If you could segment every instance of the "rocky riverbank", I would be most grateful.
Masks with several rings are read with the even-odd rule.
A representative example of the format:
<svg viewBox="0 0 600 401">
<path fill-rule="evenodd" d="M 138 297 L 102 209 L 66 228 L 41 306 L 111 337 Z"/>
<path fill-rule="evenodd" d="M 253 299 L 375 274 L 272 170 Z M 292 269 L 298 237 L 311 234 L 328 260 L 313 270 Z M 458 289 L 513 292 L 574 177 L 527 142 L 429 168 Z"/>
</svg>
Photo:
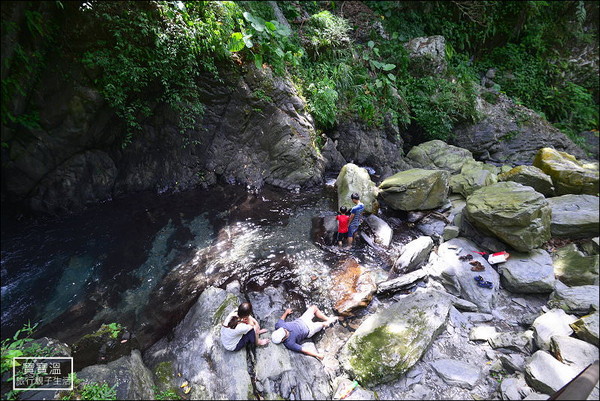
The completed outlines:
<svg viewBox="0 0 600 401">
<path fill-rule="evenodd" d="M 313 220 L 313 241 L 332 251 L 337 263 L 325 275 L 328 279 L 313 277 L 322 289 L 322 309 L 342 316 L 342 320 L 307 343 L 326 355 L 323 361 L 270 344 L 253 352 L 243 350 L 233 354 L 223 349 L 219 340 L 219 321 L 241 301 L 251 301 L 261 326 L 270 330 L 289 303 L 284 283 L 258 291 L 244 291 L 238 280 L 204 289 L 183 320 L 171 332 L 146 350 L 123 350 L 124 356 L 105 364 L 89 366 L 80 371 L 79 377 L 116 385 L 118 399 L 153 399 L 159 392 L 172 391 L 187 399 L 336 399 L 353 379 L 360 383 L 348 399 L 546 399 L 598 358 L 598 283 L 598 165 L 580 162 L 575 157 L 548 149 L 540 149 L 528 169 L 511 166 L 497 167 L 473 160 L 467 151 L 435 140 L 415 148 L 408 155 L 415 167 L 375 184 L 365 169 L 349 163 L 343 167 L 336 182 L 339 204 L 345 203 L 350 192 L 361 191 L 369 216 L 364 220 L 360 242 L 351 252 L 341 251 L 331 243 L 336 228 L 330 213 Z M 390 262 L 376 271 L 362 268 L 355 254 L 368 248 Z M 420 233 L 407 243 L 398 242 L 394 235 L 403 223 Z M 510 254 L 507 262 L 491 265 L 482 254 L 507 250 Z M 306 305 L 296 304 L 292 317 L 298 317 Z M 476 276 L 491 283 L 491 288 L 477 285 Z M 470 270 L 476 261 L 485 268 L 481 271 Z M 598 384 L 587 399 L 598 398 Z M 186 395 L 180 385 L 186 380 L 190 390 Z"/>
</svg>

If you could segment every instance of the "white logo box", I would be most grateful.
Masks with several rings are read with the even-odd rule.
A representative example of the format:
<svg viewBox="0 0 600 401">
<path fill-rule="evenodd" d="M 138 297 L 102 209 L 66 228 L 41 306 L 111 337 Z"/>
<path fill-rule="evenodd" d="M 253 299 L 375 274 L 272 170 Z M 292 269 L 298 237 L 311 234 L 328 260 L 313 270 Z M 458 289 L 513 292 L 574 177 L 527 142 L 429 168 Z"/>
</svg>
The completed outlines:
<svg viewBox="0 0 600 401">
<path fill-rule="evenodd" d="M 70 360 L 71 370 L 70 374 L 73 375 L 73 357 L 13 357 L 13 390 L 28 391 L 58 391 L 73 390 L 73 380 L 71 379 L 71 383 L 70 387 L 60 388 L 26 388 L 16 387 L 16 382 L 15 378 L 16 374 L 16 369 L 15 360 L 24 360 L 24 362 L 35 360 L 62 360 L 60 361 Z"/>
</svg>

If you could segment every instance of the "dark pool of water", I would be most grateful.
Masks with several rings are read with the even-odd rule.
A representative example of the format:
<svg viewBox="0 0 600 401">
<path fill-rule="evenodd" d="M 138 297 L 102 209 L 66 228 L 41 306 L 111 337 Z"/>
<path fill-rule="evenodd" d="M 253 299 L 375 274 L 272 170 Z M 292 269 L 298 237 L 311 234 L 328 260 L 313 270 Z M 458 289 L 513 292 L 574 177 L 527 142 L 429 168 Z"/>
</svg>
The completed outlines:
<svg viewBox="0 0 600 401">
<path fill-rule="evenodd" d="M 336 256 L 316 244 L 311 238 L 311 220 L 316 216 L 335 213 L 337 201 L 335 190 L 330 186 L 298 193 L 267 187 L 256 193 L 239 186 L 220 186 L 205 190 L 197 190 L 167 195 L 142 194 L 100 205 L 80 214 L 33 223 L 16 222 L 4 213 L 1 238 L 2 324 L 2 338 L 12 335 L 27 321 L 40 323 L 40 334 L 69 341 L 98 327 L 101 323 L 120 322 L 135 330 L 148 324 L 169 326 L 177 322 L 159 317 L 152 321 L 152 301 L 171 304 L 173 320 L 184 315 L 188 306 L 184 301 L 178 311 L 178 299 L 186 290 L 189 299 L 203 288 L 176 282 L 202 276 L 202 283 L 223 286 L 234 280 L 240 281 L 243 290 L 254 291 L 275 285 L 282 285 L 288 290 L 291 302 L 322 302 L 327 298 L 329 271 L 337 262 Z M 377 268 L 380 263 L 375 255 L 357 249 L 361 263 Z M 173 273 L 196 268 L 194 275 Z"/>
</svg>

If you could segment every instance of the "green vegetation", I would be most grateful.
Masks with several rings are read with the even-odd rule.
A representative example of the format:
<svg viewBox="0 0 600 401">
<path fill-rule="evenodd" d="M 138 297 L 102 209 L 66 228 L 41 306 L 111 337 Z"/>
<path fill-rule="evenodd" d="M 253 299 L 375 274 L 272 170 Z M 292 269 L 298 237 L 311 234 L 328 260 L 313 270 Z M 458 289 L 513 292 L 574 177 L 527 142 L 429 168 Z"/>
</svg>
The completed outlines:
<svg viewBox="0 0 600 401">
<path fill-rule="evenodd" d="M 404 41 L 416 36 L 443 35 L 448 45 L 470 60 L 468 67 L 475 76 L 483 74 L 490 68 L 496 69 L 495 81 L 499 90 L 505 93 L 516 102 L 536 111 L 576 141 L 579 131 L 598 129 L 598 95 L 600 86 L 597 72 L 590 72 L 576 84 L 568 78 L 574 75 L 574 65 L 567 61 L 578 53 L 569 54 L 570 49 L 580 49 L 597 41 L 598 29 L 598 2 L 574 1 L 551 2 L 547 1 L 427 2 L 403 2 L 368 2 L 371 7 L 385 16 L 385 24 L 388 31 L 397 33 L 399 38 Z M 494 101 L 490 94 L 485 99 Z"/>
<path fill-rule="evenodd" d="M 72 374 L 73 386 L 73 391 L 62 392 L 60 396 L 60 400 L 116 400 L 116 385 L 110 386 L 106 383 L 87 382 L 79 379 L 75 373 Z"/>
<path fill-rule="evenodd" d="M 34 342 L 32 336 L 38 324 L 33 325 L 29 322 L 16 332 L 12 338 L 6 338 L 0 343 L 1 355 L 0 376 L 7 377 L 6 381 L 11 382 L 16 379 L 12 375 L 13 362 L 16 366 L 20 366 L 19 362 L 12 359 L 18 357 L 31 357 L 56 356 L 56 351 L 49 347 L 43 347 L 39 344 Z M 8 399 L 16 399 L 20 390 L 12 390 L 3 395 Z M 12 382 L 10 386 L 12 387 Z"/>
<path fill-rule="evenodd" d="M 421 129 L 426 139 L 448 139 L 457 123 L 478 121 L 475 109 L 476 84 L 489 69 L 495 69 L 494 87 L 482 95 L 487 102 L 496 104 L 499 93 L 505 93 L 516 102 L 534 110 L 576 140 L 580 131 L 598 129 L 598 99 L 600 88 L 597 73 L 576 71 L 577 67 L 569 61 L 579 48 L 593 47 L 597 39 L 598 2 L 583 1 L 389 2 L 365 2 L 374 12 L 362 15 L 361 26 L 345 12 L 351 5 L 344 2 L 276 2 L 291 25 L 279 21 L 269 2 L 196 1 L 192 2 L 149 1 L 130 2 L 91 2 L 78 6 L 57 2 L 52 12 L 57 21 L 77 21 L 73 28 L 43 17 L 41 6 L 28 5 L 26 23 L 22 28 L 9 21 L 3 21 L 3 36 L 26 33 L 31 38 L 48 42 L 42 47 L 19 42 L 9 57 L 3 57 L 2 124 L 34 130 L 40 120 L 33 105 L 18 111 L 13 102 L 16 95 L 25 96 L 32 88 L 23 81 L 43 71 L 49 49 L 66 52 L 85 67 L 85 71 L 127 128 L 122 144 L 127 145 L 159 103 L 168 105 L 177 117 L 181 134 L 197 128 L 204 112 L 200 84 L 207 78 L 222 80 L 224 70 L 242 73 L 252 62 L 257 69 L 270 68 L 277 75 L 289 75 L 306 101 L 319 131 L 327 132 L 346 116 L 357 117 L 371 127 L 382 127 L 386 118 L 405 129 Z M 404 44 L 415 36 L 443 35 L 446 40 L 446 72 L 434 75 L 426 73 L 427 61 L 410 60 Z M 255 92 L 258 99 L 270 101 L 270 91 Z M 24 67 L 5 74 L 5 66 L 18 64 Z M 80 41 L 74 49 L 60 35 Z M 383 36 L 375 26 L 381 22 L 386 32 Z M 366 28 L 368 38 L 356 36 Z"/>
<path fill-rule="evenodd" d="M 50 347 L 43 347 L 37 343 L 32 343 L 33 339 L 32 336 L 38 325 L 37 323 L 33 325 L 29 322 L 15 333 L 13 337 L 2 340 L 1 345 L 1 364 L 0 375 L 11 370 L 13 365 L 13 358 L 18 357 L 30 357 L 51 356 L 55 356 L 56 353 Z M 15 362 L 16 366 L 20 365 L 16 360 Z"/>
</svg>

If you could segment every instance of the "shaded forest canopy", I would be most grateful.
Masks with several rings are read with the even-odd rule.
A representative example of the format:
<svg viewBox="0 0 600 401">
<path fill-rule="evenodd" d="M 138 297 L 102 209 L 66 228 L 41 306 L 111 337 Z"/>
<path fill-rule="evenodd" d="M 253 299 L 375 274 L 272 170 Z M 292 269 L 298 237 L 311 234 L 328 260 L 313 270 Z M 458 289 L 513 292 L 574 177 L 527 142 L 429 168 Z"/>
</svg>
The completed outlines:
<svg viewBox="0 0 600 401">
<path fill-rule="evenodd" d="M 2 3 L 2 148 L 10 148 L 10 142 L 26 140 L 21 133 L 36 127 L 39 116 L 31 101 L 36 81 L 49 68 L 60 68 L 57 57 L 82 66 L 88 78 L 128 128 L 122 144 L 127 146 L 157 102 L 169 104 L 178 115 L 181 132 L 198 125 L 203 109 L 196 82 L 201 73 L 212 73 L 218 80 L 220 68 L 241 69 L 250 62 L 291 78 L 306 101 L 316 124 L 315 147 L 321 147 L 324 141 L 323 131 L 331 129 L 345 115 L 357 116 L 371 126 L 382 126 L 386 117 L 401 127 L 418 126 L 428 139 L 449 139 L 456 124 L 477 121 L 476 86 L 489 69 L 495 69 L 494 90 L 505 93 L 516 102 L 538 112 L 578 143 L 578 133 L 598 129 L 599 80 L 598 75 L 598 1 L 385 1 L 369 2 L 329 1 L 231 2 L 201 1 L 179 2 L 156 1 L 106 2 L 19 1 Z M 411 63 L 404 44 L 414 37 L 441 35 L 445 37 L 447 70 L 442 74 L 428 74 L 425 66 Z"/>
</svg>

